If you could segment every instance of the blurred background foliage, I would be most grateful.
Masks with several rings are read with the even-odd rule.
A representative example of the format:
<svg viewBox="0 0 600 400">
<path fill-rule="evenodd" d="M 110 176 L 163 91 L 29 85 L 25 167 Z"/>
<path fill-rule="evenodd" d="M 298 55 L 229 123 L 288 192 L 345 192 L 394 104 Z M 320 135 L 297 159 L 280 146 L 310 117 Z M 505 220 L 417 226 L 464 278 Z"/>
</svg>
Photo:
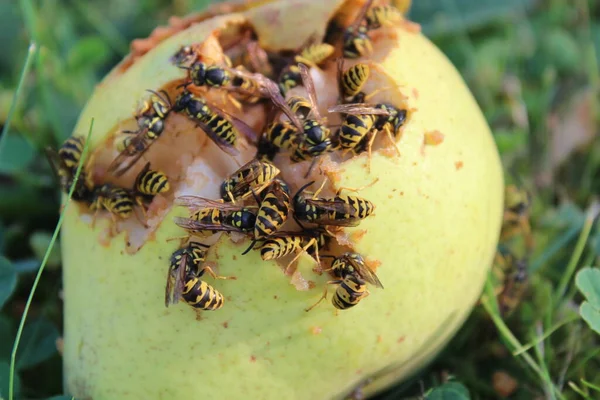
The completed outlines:
<svg viewBox="0 0 600 400">
<path fill-rule="evenodd" d="M 482 108 L 494 132 L 509 181 L 525 188 L 533 195 L 531 218 L 535 247 L 529 259 L 530 286 L 523 303 L 503 322 L 493 308 L 479 306 L 445 352 L 424 373 L 385 394 L 381 398 L 477 399 L 600 398 L 600 351 L 598 335 L 579 318 L 578 305 L 584 300 L 572 283 L 577 268 L 599 264 L 600 230 L 594 220 L 593 205 L 600 190 L 600 144 L 598 138 L 598 118 L 600 46 L 600 2 L 591 0 L 415 0 L 410 15 L 457 66 Z M 209 0 L 143 0 L 127 2 L 115 0 L 0 1 L 0 126 L 5 126 L 12 104 L 15 110 L 0 149 L 0 340 L 0 398 L 7 395 L 8 367 L 14 335 L 36 272 L 58 219 L 59 199 L 53 175 L 43 155 L 44 146 L 55 146 L 70 135 L 83 105 L 100 79 L 128 52 L 130 40 L 147 35 L 156 25 L 165 24 L 168 18 L 204 8 Z M 60 341 L 62 311 L 59 247 L 53 248 L 26 325 L 17 356 L 17 391 L 22 398 L 45 398 L 62 392 Z M 36 41 L 36 52 L 23 80 L 17 102 L 13 104 L 31 39 Z M 585 321 L 600 320 L 600 304 L 594 302 L 593 288 L 581 288 L 592 309 Z M 512 354 L 518 344 L 529 345 L 527 356 Z M 491 298 L 495 287 L 488 285 L 486 292 Z M 522 244 L 507 243 L 522 252 Z"/>
</svg>

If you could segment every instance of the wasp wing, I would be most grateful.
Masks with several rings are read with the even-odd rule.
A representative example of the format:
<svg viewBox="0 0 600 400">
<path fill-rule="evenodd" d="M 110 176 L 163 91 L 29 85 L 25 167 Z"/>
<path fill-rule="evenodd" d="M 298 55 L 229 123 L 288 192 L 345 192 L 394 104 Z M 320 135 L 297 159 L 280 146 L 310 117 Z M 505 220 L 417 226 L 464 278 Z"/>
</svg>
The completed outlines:
<svg viewBox="0 0 600 400">
<path fill-rule="evenodd" d="M 193 219 L 189 218 L 179 217 L 175 217 L 174 221 L 179 227 L 183 228 L 192 232 L 211 231 L 234 232 L 244 232 L 238 228 L 229 225 L 215 224 L 211 224 L 203 223 Z"/>
<path fill-rule="evenodd" d="M 320 215 L 315 219 L 310 221 L 320 225 L 343 226 L 348 227 L 357 226 L 360 222 L 361 219 L 356 215 L 356 210 L 348 203 L 336 198 L 330 199 L 323 199 L 319 198 L 315 199 L 308 198 L 305 199 L 308 204 L 314 207 L 318 210 Z M 343 218 L 332 218 L 334 213 L 338 216 L 343 216 Z"/>
<path fill-rule="evenodd" d="M 280 109 L 288 118 L 300 133 L 303 131 L 303 126 L 295 113 L 291 109 L 288 105 L 285 99 L 281 94 L 278 87 L 275 83 L 271 81 L 271 84 L 266 85 L 266 91 L 268 89 L 269 97 L 276 107 Z"/>
<path fill-rule="evenodd" d="M 131 139 L 128 144 L 111 163 L 108 167 L 108 172 L 113 172 L 116 177 L 121 176 L 131 168 L 142 156 L 150 147 L 154 140 L 150 141 L 146 139 L 147 128 L 144 128 L 137 133 Z"/>
<path fill-rule="evenodd" d="M 377 276 L 373 270 L 369 267 L 361 256 L 360 258 L 360 262 L 356 259 L 352 257 L 346 257 L 346 261 L 352 265 L 360 277 L 366 281 L 378 287 L 384 289 L 382 284 Z"/>
<path fill-rule="evenodd" d="M 355 103 L 351 104 L 341 104 L 333 106 L 328 108 L 328 112 L 333 113 L 341 113 L 355 115 L 364 115 L 368 114 L 377 115 L 390 115 L 390 112 L 384 109 L 379 108 L 375 108 L 374 104 L 362 103 Z"/>
<path fill-rule="evenodd" d="M 237 211 L 244 207 L 242 206 L 217 200 L 214 200 L 198 196 L 192 195 L 185 195 L 175 198 L 175 204 L 177 205 L 184 206 L 194 210 L 210 208 L 216 208 L 223 211 Z M 248 206 L 247 208 L 256 208 L 256 206 Z"/>
<path fill-rule="evenodd" d="M 232 156 L 236 156 L 239 155 L 239 150 L 235 148 L 235 146 L 222 138 L 204 122 L 198 119 L 194 118 L 194 122 L 196 122 L 197 126 L 201 128 L 214 143 L 222 150 L 226 153 Z"/>
<path fill-rule="evenodd" d="M 304 87 L 308 95 L 312 108 L 311 112 L 316 120 L 319 121 L 322 119 L 318 109 L 318 101 L 314 84 L 308 68 L 305 64 L 299 63 L 298 66 L 299 67 Z"/>
</svg>

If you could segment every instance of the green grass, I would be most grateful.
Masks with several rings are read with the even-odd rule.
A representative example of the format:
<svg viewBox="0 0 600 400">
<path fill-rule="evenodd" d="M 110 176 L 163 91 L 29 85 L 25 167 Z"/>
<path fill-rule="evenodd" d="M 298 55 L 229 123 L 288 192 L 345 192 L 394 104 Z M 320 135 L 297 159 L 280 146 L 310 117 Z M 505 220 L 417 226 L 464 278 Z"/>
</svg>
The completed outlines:
<svg viewBox="0 0 600 400">
<path fill-rule="evenodd" d="M 444 352 L 416 378 L 381 395 L 380 399 L 439 397 L 451 391 L 461 399 L 463 385 L 474 399 L 502 399 L 492 378 L 502 371 L 518 383 L 510 398 L 600 399 L 600 337 L 579 317 L 578 306 L 585 300 L 574 285 L 574 277 L 583 266 L 599 266 L 600 230 L 597 220 L 597 198 L 600 191 L 599 93 L 600 5 L 592 0 L 549 0 L 542 2 L 523 0 L 414 0 L 412 16 L 456 65 L 479 102 L 494 133 L 509 183 L 525 186 L 533 195 L 531 222 L 535 246 L 529 262 L 530 287 L 516 312 L 504 319 L 493 294 L 499 282 L 490 275 L 482 301 Z M 127 52 L 129 40 L 147 35 L 155 25 L 165 23 L 167 17 L 201 9 L 207 1 L 142 0 L 134 4 L 116 1 L 24 1 L 0 3 L 0 38 L 10 38 L 0 55 L 0 254 L 0 275 L 0 289 L 11 293 L 0 312 L 0 398 L 45 398 L 62 393 L 61 360 L 52 339 L 58 337 L 62 324 L 60 261 L 52 251 L 63 218 L 57 213 L 60 204 L 51 170 L 42 156 L 44 146 L 54 145 L 70 135 L 79 112 L 98 81 Z M 526 253 L 519 239 L 502 244 L 520 256 Z M 570 143 L 572 128 L 589 135 L 587 142 Z M 569 121 L 571 130 L 556 129 L 556 122 Z M 561 150 L 567 155 L 557 163 L 552 155 Z"/>
</svg>

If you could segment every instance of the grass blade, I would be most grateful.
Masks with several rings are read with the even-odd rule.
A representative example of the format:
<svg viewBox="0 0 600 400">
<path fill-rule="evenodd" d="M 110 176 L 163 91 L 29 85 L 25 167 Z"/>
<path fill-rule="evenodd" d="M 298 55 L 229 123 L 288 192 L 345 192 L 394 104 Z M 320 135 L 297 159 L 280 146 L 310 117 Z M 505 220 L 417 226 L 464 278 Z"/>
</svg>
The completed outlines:
<svg viewBox="0 0 600 400">
<path fill-rule="evenodd" d="M 14 392 L 14 379 L 16 355 L 23 330 L 28 313 L 30 307 L 37 287 L 44 269 L 60 231 L 63 221 L 74 191 L 80 176 L 81 172 L 87 153 L 93 128 L 94 120 L 92 119 L 81 159 L 77 168 L 75 176 L 70 188 L 65 205 L 61 213 L 57 224 L 34 281 L 23 312 L 17 332 L 11 355 L 9 375 L 9 400 L 13 400 Z"/>
<path fill-rule="evenodd" d="M 562 298 L 566 291 L 566 289 L 576 269 L 586 244 L 595 220 L 600 212 L 600 203 L 593 203 L 588 210 L 583 228 L 577 241 L 575 249 L 572 254 L 568 264 L 562 276 L 557 290 L 554 295 L 555 304 L 558 304 L 560 299 Z"/>
<path fill-rule="evenodd" d="M 0 137 L 0 157 L 2 156 L 6 138 L 11 123 L 12 117 L 16 109 L 18 102 L 23 86 L 24 81 L 31 67 L 33 59 L 37 49 L 36 43 L 33 41 L 31 41 L 28 50 L 18 83 L 12 99 L 11 106 Z"/>
</svg>

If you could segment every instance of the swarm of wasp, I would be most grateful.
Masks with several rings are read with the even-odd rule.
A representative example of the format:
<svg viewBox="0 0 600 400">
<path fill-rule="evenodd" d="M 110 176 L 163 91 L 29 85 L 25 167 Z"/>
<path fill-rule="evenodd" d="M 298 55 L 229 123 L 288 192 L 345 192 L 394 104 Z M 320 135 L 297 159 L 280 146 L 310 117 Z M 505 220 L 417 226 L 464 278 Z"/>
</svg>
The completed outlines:
<svg viewBox="0 0 600 400">
<path fill-rule="evenodd" d="M 262 49 L 251 33 L 247 34 L 231 57 L 226 52 L 215 58 L 204 53 L 205 44 L 193 43 L 182 46 L 170 59 L 171 64 L 184 72 L 183 80 L 175 88 L 148 90 L 150 94 L 135 115 L 137 130 L 124 130 L 114 144 L 118 154 L 107 167 L 107 174 L 119 178 L 144 159 L 144 165 L 130 188 L 108 181 L 92 182 L 85 170 L 76 190 L 75 200 L 87 201 L 95 216 L 101 209 L 108 212 L 114 224 L 137 214 L 136 205 L 144 215 L 155 196 L 169 192 L 173 187 L 172 177 L 159 170 L 151 169 L 146 153 L 161 137 L 169 118 L 178 113 L 194 125 L 190 135 L 205 134 L 227 157 L 241 157 L 240 142 L 254 144 L 257 149 L 255 156 L 223 179 L 219 189 L 221 198 L 217 200 L 194 194 L 178 195 L 174 204 L 188 208 L 189 216 L 175 218 L 175 223 L 186 231 L 185 242 L 171 257 L 167 282 L 167 305 L 182 300 L 196 309 L 215 310 L 223 305 L 223 295 L 201 280 L 207 247 L 194 240 L 209 239 L 215 235 L 236 233 L 249 239 L 250 243 L 243 255 L 257 248 L 263 260 L 276 260 L 294 256 L 287 265 L 286 272 L 303 253 L 310 255 L 321 268 L 320 251 L 329 249 L 336 232 L 345 227 L 356 227 L 376 210 L 373 202 L 359 196 L 343 194 L 341 187 L 331 196 L 319 196 L 327 181 L 314 193 L 306 191 L 315 181 L 300 183 L 293 197 L 286 179 L 277 165 L 287 158 L 291 164 L 309 161 L 308 177 L 321 158 L 327 155 L 368 152 L 370 158 L 375 136 L 383 130 L 395 147 L 395 137 L 408 118 L 406 110 L 393 104 L 368 102 L 382 89 L 365 93 L 365 86 L 377 66 L 368 60 L 356 62 L 345 69 L 344 58 L 368 57 L 372 49 L 370 33 L 399 19 L 402 15 L 393 6 L 377 5 L 368 0 L 341 37 L 329 42 L 319 42 L 314 35 L 291 56 L 273 54 Z M 382 287 L 374 273 L 358 253 L 347 252 L 335 259 L 330 269 L 339 284 L 333 304 L 338 309 L 349 308 L 367 295 L 366 282 Z M 341 115 L 341 124 L 331 125 L 322 113 L 311 69 L 330 68 L 336 53 L 338 104 L 329 107 L 329 113 Z M 63 189 L 73 180 L 74 168 L 79 160 L 83 143 L 80 138 L 71 138 L 57 152 L 48 151 Z M 250 106 L 264 106 L 268 116 L 260 134 L 216 100 L 218 94 L 237 111 Z M 301 85 L 306 95 L 294 89 Z M 232 59 L 242 63 L 233 67 Z"/>
</svg>

